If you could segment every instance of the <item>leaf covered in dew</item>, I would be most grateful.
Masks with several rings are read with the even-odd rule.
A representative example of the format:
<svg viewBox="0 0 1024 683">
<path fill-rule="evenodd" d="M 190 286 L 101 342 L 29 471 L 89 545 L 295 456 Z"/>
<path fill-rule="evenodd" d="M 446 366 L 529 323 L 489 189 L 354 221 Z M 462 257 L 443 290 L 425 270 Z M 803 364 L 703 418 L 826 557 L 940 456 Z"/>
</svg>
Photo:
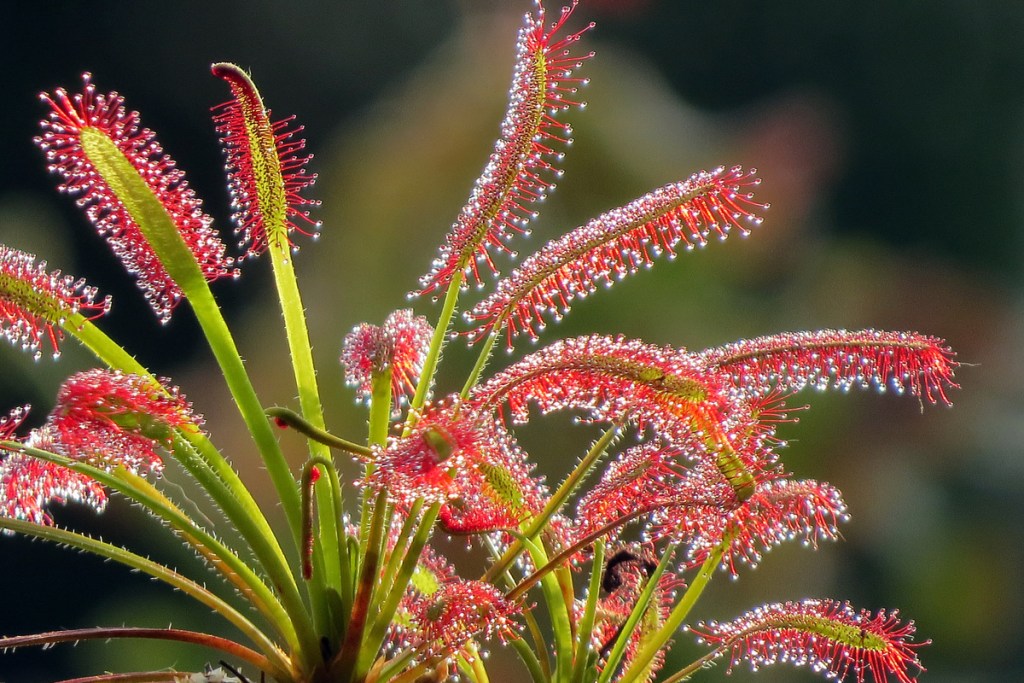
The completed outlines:
<svg viewBox="0 0 1024 683">
<path fill-rule="evenodd" d="M 123 96 L 116 92 L 98 93 L 89 74 L 84 74 L 82 91 L 73 95 L 61 88 L 41 97 L 50 110 L 48 118 L 41 122 L 42 134 L 34 139 L 46 156 L 50 170 L 62 177 L 61 191 L 71 194 L 129 272 L 137 278 L 138 285 L 161 322 L 167 322 L 182 296 L 182 289 L 167 271 L 145 234 L 144 223 L 157 216 L 170 221 L 195 259 L 202 274 L 208 280 L 237 276 L 234 260 L 226 255 L 226 249 L 212 225 L 212 218 L 203 212 L 201 201 L 186 182 L 184 173 L 164 151 L 152 131 L 142 127 L 138 113 L 126 109 Z"/>
</svg>

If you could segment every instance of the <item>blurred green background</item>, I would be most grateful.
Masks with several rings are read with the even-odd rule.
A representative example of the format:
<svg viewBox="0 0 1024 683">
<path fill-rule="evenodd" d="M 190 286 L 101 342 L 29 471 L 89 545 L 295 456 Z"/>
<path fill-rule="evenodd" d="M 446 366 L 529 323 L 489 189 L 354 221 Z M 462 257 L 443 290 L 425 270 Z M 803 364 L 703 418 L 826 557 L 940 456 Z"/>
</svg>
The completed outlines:
<svg viewBox="0 0 1024 683">
<path fill-rule="evenodd" d="M 757 167 L 764 182 L 757 196 L 773 205 L 757 232 L 662 264 L 582 303 L 545 337 L 612 332 L 695 349 L 777 331 L 830 327 L 913 329 L 947 338 L 963 363 L 952 410 L 885 395 L 804 395 L 813 408 L 782 432 L 792 442 L 782 458 L 796 474 L 830 481 L 844 492 L 852 514 L 843 542 L 818 548 L 782 547 L 736 583 L 720 576 L 701 603 L 698 617 L 728 618 L 767 601 L 817 597 L 848 598 L 861 608 L 898 607 L 935 643 L 922 651 L 931 683 L 1024 680 L 1024 479 L 1022 229 L 1024 218 L 1024 3 L 1014 0 L 909 0 L 898 2 L 584 0 L 578 14 L 599 21 L 584 43 L 599 54 L 585 66 L 587 109 L 568 114 L 576 133 L 558 190 L 546 203 L 523 254 L 598 213 L 702 168 L 734 163 Z M 59 197 L 31 140 L 44 113 L 36 94 L 62 85 L 73 91 L 88 70 L 100 90 L 120 90 L 177 162 L 226 232 L 228 211 L 219 150 L 207 110 L 225 99 L 227 89 L 207 72 L 209 62 L 229 60 L 248 68 L 277 117 L 295 114 L 306 127 L 325 227 L 319 244 L 303 246 L 298 261 L 331 429 L 357 436 L 366 418 L 343 383 L 336 360 L 342 335 L 363 320 L 376 323 L 406 303 L 489 153 L 504 106 L 516 30 L 529 2 L 504 0 L 353 2 L 116 2 L 67 0 L 60 3 L 8 2 L 0 12 L 1 83 L 7 99 L 0 111 L 0 242 L 33 253 L 115 295 L 114 311 L 101 324 L 158 374 L 171 376 L 207 418 L 214 439 L 258 487 L 265 483 L 184 305 L 169 326 L 158 326 L 128 278 L 67 197 Z M 119 624 L 213 628 L 207 613 L 163 587 L 116 566 L 22 538 L 0 538 L 0 634 Z M 242 280 L 216 285 L 265 403 L 290 404 L 293 397 L 266 261 L 247 264 Z M 212 653 L 125 641 L 0 655 L 0 682 L 30 683 L 133 667 L 199 669 Z M 32 359 L 5 345 L 0 350 L 0 410 L 30 401 L 41 421 L 63 377 L 93 362 L 68 341 L 60 363 Z M 56 511 L 58 519 L 194 572 L 196 562 L 138 512 L 117 499 L 100 519 L 71 508 Z M 523 440 L 550 479 L 564 473 L 584 450 L 591 434 L 558 415 L 525 429 Z M 456 389 L 474 357 L 456 342 L 446 354 L 440 391 Z M 808 673 L 778 666 L 755 677 L 762 681 L 818 681 Z M 682 633 L 669 662 L 684 663 L 698 651 Z M 292 459 L 302 461 L 301 443 L 282 435 Z M 438 307 L 420 299 L 414 308 L 434 319 Z M 701 679 L 721 680 L 723 666 Z M 451 552 L 473 567 L 458 544 Z M 754 679 L 740 667 L 732 680 Z"/>
</svg>

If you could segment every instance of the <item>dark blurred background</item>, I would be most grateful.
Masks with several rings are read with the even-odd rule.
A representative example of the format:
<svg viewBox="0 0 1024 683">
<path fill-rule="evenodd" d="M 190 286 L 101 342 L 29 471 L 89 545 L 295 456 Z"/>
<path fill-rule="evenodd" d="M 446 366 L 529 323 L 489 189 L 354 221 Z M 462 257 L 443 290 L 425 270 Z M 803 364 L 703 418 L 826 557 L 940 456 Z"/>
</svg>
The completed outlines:
<svg viewBox="0 0 1024 683">
<path fill-rule="evenodd" d="M 798 475 L 827 480 L 844 490 L 852 515 L 841 543 L 810 550 L 796 545 L 771 552 L 756 571 L 714 581 L 696 617 L 725 619 L 767 601 L 817 597 L 848 598 L 861 608 L 899 607 L 934 644 L 921 651 L 931 682 L 992 682 L 1024 679 L 1024 498 L 1021 238 L 1024 215 L 1024 5 L 1016 0 L 910 0 L 899 2 L 584 0 L 578 14 L 599 22 L 584 44 L 599 55 L 585 66 L 587 109 L 568 114 L 576 135 L 558 191 L 546 203 L 523 252 L 658 185 L 719 164 L 756 165 L 764 182 L 757 196 L 773 205 L 758 231 L 660 265 L 582 303 L 544 339 L 594 332 L 615 333 L 696 349 L 771 332 L 825 327 L 913 329 L 947 338 L 963 363 L 952 410 L 886 395 L 805 395 L 812 408 L 782 432 L 792 441 L 782 458 Z M 100 90 L 120 90 L 183 169 L 230 241 L 221 157 L 207 110 L 227 98 L 224 84 L 208 75 L 208 63 L 229 59 L 249 69 L 276 116 L 295 114 L 306 127 L 325 227 L 319 244 L 303 246 L 298 261 L 331 429 L 356 437 L 366 418 L 343 383 L 336 359 L 341 337 L 359 321 L 380 322 L 415 287 L 485 160 L 504 107 L 516 31 L 527 0 L 347 2 L 116 2 L 68 0 L 62 3 L 6 2 L 0 12 L 3 106 L 0 110 L 0 242 L 32 253 L 114 295 L 114 311 L 100 324 L 155 372 L 172 377 L 205 415 L 215 440 L 257 487 L 265 482 L 185 305 L 166 328 L 157 324 L 115 259 L 67 198 L 58 195 L 31 140 L 44 113 L 36 94 L 61 85 L 73 91 L 88 70 Z M 217 630 L 207 614 L 168 589 L 111 564 L 18 537 L 0 539 L 0 635 L 121 623 Z M 265 403 L 294 401 L 267 262 L 247 263 L 243 279 L 216 285 Z M 109 670 L 170 667 L 198 671 L 213 654 L 183 647 L 120 641 L 0 655 L 0 682 L 33 683 Z M 94 362 L 69 340 L 59 363 L 0 347 L 0 410 L 30 401 L 40 422 L 62 378 Z M 186 552 L 136 510 L 116 500 L 101 518 L 71 508 L 56 510 L 57 519 L 204 576 Z M 521 436 L 549 478 L 558 478 L 581 456 L 591 434 L 556 416 L 531 425 Z M 457 389 L 474 356 L 457 343 L 446 354 L 440 391 Z M 756 680 L 817 681 L 808 672 L 781 667 L 759 673 Z M 681 633 L 669 662 L 679 666 L 698 654 L 690 637 Z M 439 307 L 421 299 L 414 308 L 434 319 Z M 299 463 L 302 445 L 282 435 L 291 457 Z M 523 672 L 513 669 L 495 680 L 518 680 Z M 701 678 L 721 680 L 723 666 Z M 732 679 L 753 680 L 743 668 Z"/>
</svg>

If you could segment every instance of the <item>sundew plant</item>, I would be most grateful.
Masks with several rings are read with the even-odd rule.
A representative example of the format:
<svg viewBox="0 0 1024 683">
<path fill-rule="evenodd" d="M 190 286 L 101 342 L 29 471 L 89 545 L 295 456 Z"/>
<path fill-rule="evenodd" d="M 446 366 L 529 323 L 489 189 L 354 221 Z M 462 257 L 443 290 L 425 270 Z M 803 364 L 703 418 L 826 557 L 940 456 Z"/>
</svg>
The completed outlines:
<svg viewBox="0 0 1024 683">
<path fill-rule="evenodd" d="M 36 358 L 59 356 L 61 344 L 79 343 L 95 355 L 96 367 L 72 371 L 38 428 L 25 427 L 29 406 L 12 406 L 0 425 L 0 531 L 33 537 L 105 558 L 172 586 L 227 622 L 230 637 L 182 629 L 110 625 L 0 638 L 0 650 L 91 640 L 162 639 L 207 648 L 212 664 L 203 671 L 84 672 L 76 681 L 304 683 L 490 681 L 485 651 L 504 646 L 519 656 L 521 681 L 571 683 L 698 680 L 708 667 L 788 663 L 848 681 L 915 681 L 923 670 L 914 624 L 893 610 L 856 608 L 840 598 L 766 604 L 718 621 L 692 622 L 692 609 L 715 574 L 739 576 L 782 542 L 834 540 L 848 515 L 840 491 L 828 483 L 791 476 L 780 457 L 794 396 L 806 388 L 890 390 L 928 404 L 948 404 L 957 362 L 944 340 L 914 332 L 866 329 L 787 332 L 695 351 L 612 335 L 554 339 L 551 327 L 577 301 L 638 271 L 735 234 L 753 237 L 767 207 L 753 194 L 760 180 L 744 165 L 695 172 L 563 233 L 501 276 L 491 256 L 527 245 L 527 228 L 558 177 L 585 81 L 587 26 L 573 4 L 550 16 L 538 2 L 518 33 L 508 107 L 493 151 L 424 276 L 410 281 L 413 302 L 377 324 L 361 324 L 341 341 L 340 363 L 369 425 L 365 434 L 338 434 L 324 414 L 294 262 L 302 245 L 320 234 L 308 157 L 293 118 L 274 120 L 246 71 L 226 62 L 211 66 L 230 96 L 212 112 L 224 149 L 239 252 L 234 257 L 178 167 L 119 93 L 100 90 L 88 74 L 74 93 L 60 88 L 41 97 L 47 113 L 36 141 L 58 181 L 133 276 L 158 319 L 194 314 L 252 440 L 250 449 L 223 452 L 184 394 L 171 380 L 154 376 L 102 329 L 111 300 L 79 278 L 51 270 L 37 256 L 0 244 L 0 327 L 9 341 Z M 295 380 L 258 397 L 213 293 L 220 280 L 238 278 L 260 258 L 270 260 Z M 114 493 L 132 502 L 197 555 L 206 569 L 180 570 L 59 524 L 61 504 L 85 505 L 101 512 Z M 604 429 L 595 442 L 581 444 L 565 480 L 544 482 L 514 431 L 533 417 L 556 412 Z M 444 346 L 467 342 L 479 355 L 457 394 L 434 395 Z M 467 575 L 430 543 L 444 535 L 461 537 L 491 558 L 483 574 Z M 258 458 L 273 484 L 273 495 L 258 498 L 234 468 L 242 458 Z M 160 477 L 170 459 L 207 494 L 198 505 Z M 665 668 L 665 652 L 679 639 L 696 640 L 707 652 L 681 668 Z M 282 456 L 282 440 L 303 440 L 309 456 L 296 466 Z M 342 476 L 339 463 L 357 462 L 359 476 Z M 342 371 L 320 368 L 339 387 Z M 518 353 L 524 338 L 538 346 Z"/>
</svg>

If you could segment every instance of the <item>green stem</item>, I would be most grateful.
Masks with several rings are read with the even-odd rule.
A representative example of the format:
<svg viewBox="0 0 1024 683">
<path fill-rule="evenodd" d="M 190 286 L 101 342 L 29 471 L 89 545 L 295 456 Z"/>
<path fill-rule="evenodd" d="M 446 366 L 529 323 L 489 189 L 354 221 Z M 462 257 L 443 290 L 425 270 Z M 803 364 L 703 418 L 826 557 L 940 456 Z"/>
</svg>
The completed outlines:
<svg viewBox="0 0 1024 683">
<path fill-rule="evenodd" d="M 592 652 L 592 637 L 598 602 L 600 596 L 602 575 L 604 570 L 604 560 L 605 546 L 604 542 L 599 540 L 595 543 L 591 577 L 588 588 L 587 600 L 584 610 L 584 614 L 578 630 L 572 679 L 572 683 L 583 683 L 589 657 Z"/>
<path fill-rule="evenodd" d="M 272 661 L 279 672 L 289 672 L 283 680 L 293 680 L 294 668 L 286 655 L 241 613 L 206 588 L 165 566 L 124 549 L 88 536 L 55 527 L 44 526 L 25 521 L 0 517 L 0 528 L 54 542 L 109 559 L 151 576 L 183 592 L 222 616 L 235 626 L 255 644 L 268 659 Z"/>
<path fill-rule="evenodd" d="M 110 139 L 95 128 L 86 128 L 80 133 L 83 151 L 134 221 L 143 237 L 169 276 L 189 301 L 241 414 L 246 423 L 276 487 L 289 520 L 296 549 L 300 541 L 300 503 L 296 483 L 262 414 L 261 408 L 232 337 L 195 255 L 179 231 L 175 221 L 138 171 Z"/>
<path fill-rule="evenodd" d="M 422 498 L 416 500 L 406 514 L 406 519 L 397 537 L 391 550 L 388 554 L 388 560 L 380 577 L 380 584 L 382 592 L 390 600 L 398 578 L 398 573 L 408 550 L 408 545 L 414 533 L 418 534 L 422 527 L 422 521 L 418 518 L 424 503 Z M 382 608 L 379 619 L 383 617 L 387 610 Z M 403 591 L 399 590 L 399 596 Z"/>
<path fill-rule="evenodd" d="M 483 660 L 474 641 L 470 641 L 465 648 L 470 659 L 469 663 L 472 671 L 474 673 L 477 683 L 489 683 L 489 677 L 483 663 Z"/>
<path fill-rule="evenodd" d="M 644 645 L 634 658 L 632 664 L 620 680 L 631 681 L 630 675 L 636 676 L 639 672 L 643 671 L 681 626 L 711 579 L 715 570 L 721 562 L 726 550 L 732 542 L 731 534 L 727 533 L 726 537 L 710 554 L 702 565 L 680 600 L 674 607 L 663 625 Z"/>
<path fill-rule="evenodd" d="M 301 651 L 319 652 L 319 648 L 297 586 L 295 572 L 299 566 L 290 567 L 274 533 L 262 511 L 236 472 L 205 435 L 200 430 L 179 430 L 180 439 L 190 445 L 191 449 L 175 448 L 175 456 L 196 454 L 181 459 L 182 464 L 204 486 L 249 544 L 257 559 L 281 594 L 282 602 L 298 632 L 304 634 Z M 253 438 L 278 455 L 266 461 L 269 469 L 271 462 L 277 462 L 275 482 L 283 485 L 284 478 L 291 480 L 270 427 L 255 396 L 236 349 L 232 357 L 233 343 L 205 281 L 200 280 L 219 323 L 209 323 L 222 331 L 220 347 L 243 398 L 243 402 L 236 401 L 240 408 L 244 403 L 249 411 L 259 410 L 261 417 L 250 424 L 260 424 L 262 428 L 252 432 Z M 67 319 L 63 328 L 112 369 L 148 377 L 158 386 L 162 386 L 150 372 L 90 321 L 78 314 Z M 294 483 L 290 491 L 296 502 L 294 512 L 298 513 L 298 490 Z M 243 410 L 243 418 L 249 419 Z"/>
<path fill-rule="evenodd" d="M 283 235 L 282 239 L 268 239 L 268 246 L 288 344 L 301 411 L 304 418 L 315 430 L 326 431 L 304 310 L 292 261 L 286 230 L 273 231 L 275 235 Z M 342 589 L 340 563 L 341 550 L 338 546 L 336 528 L 342 521 L 333 517 L 335 506 L 329 482 L 325 480 L 315 487 L 320 532 L 316 536 L 314 558 L 319 571 L 315 571 L 310 586 L 314 594 L 313 609 L 321 634 L 332 631 L 326 598 L 328 586 L 340 593 Z M 319 441 L 310 440 L 309 447 L 311 457 L 330 462 L 331 454 L 327 446 Z M 329 469 L 335 469 L 332 461 Z"/>
<path fill-rule="evenodd" d="M 510 643 L 513 648 L 517 653 L 529 672 L 533 683 L 547 683 L 549 679 L 544 673 L 537 655 L 525 640 L 517 638 Z"/>
<path fill-rule="evenodd" d="M 696 672 L 707 668 L 718 660 L 727 649 L 723 647 L 719 647 L 696 660 L 663 681 L 663 683 L 679 683 L 688 679 Z"/>
<path fill-rule="evenodd" d="M 482 347 L 480 353 L 460 394 L 461 397 L 464 401 L 468 397 L 470 392 L 477 382 L 490 357 L 495 343 L 500 334 L 500 328 L 497 328 L 489 334 Z"/>
<path fill-rule="evenodd" d="M 366 459 L 372 457 L 373 451 L 369 448 L 336 436 L 324 430 L 316 428 L 297 413 L 285 407 L 273 406 L 265 410 L 265 414 L 269 417 L 313 440 L 317 441 L 331 448 L 342 450 L 354 456 Z"/>
<path fill-rule="evenodd" d="M 379 373 L 373 373 L 371 380 L 371 395 L 369 425 L 369 445 L 374 446 L 385 446 L 389 430 L 392 398 L 391 385 L 393 372 L 390 367 Z"/>
<path fill-rule="evenodd" d="M 388 570 L 384 574 L 381 586 L 383 595 L 387 596 L 384 602 L 379 604 L 379 608 L 368 635 L 364 640 L 356 667 L 356 680 L 362 680 L 380 649 L 389 626 L 417 566 L 420 557 L 433 529 L 434 523 L 441 507 L 439 503 L 435 503 L 427 510 L 419 524 L 416 533 L 403 558 L 397 574 L 390 583 L 384 583 L 388 578 Z M 413 506 L 410 517 L 415 514 L 422 505 L 422 501 L 417 501 Z M 392 555 L 398 554 L 400 545 L 396 545 Z M 393 563 L 389 560 L 388 567 Z"/>
<path fill-rule="evenodd" d="M 409 663 L 413 661 L 419 651 L 410 647 L 389 660 L 380 668 L 377 680 L 383 683 L 389 681 L 406 667 Z"/>
<path fill-rule="evenodd" d="M 454 315 L 464 275 L 460 269 L 454 276 L 448 288 L 443 305 L 430 345 L 420 378 L 418 382 L 414 396 L 410 404 L 410 409 L 404 434 L 407 434 L 417 421 L 417 412 L 425 404 L 426 397 L 433 382 L 434 376 L 446 338 L 448 328 Z"/>
<path fill-rule="evenodd" d="M 548 645 L 531 610 L 524 610 L 522 614 L 528 631 L 535 648 L 531 651 L 527 645 L 525 649 L 532 652 L 541 671 L 542 681 L 550 681 L 551 674 Z M 495 577 L 494 585 L 501 583 L 511 590 L 517 585 L 510 571 L 506 570 Z M 494 542 L 490 537 L 485 535 L 482 540 L 491 558 L 497 558 L 500 554 Z M 530 668 L 531 662 L 525 662 Z"/>
<path fill-rule="evenodd" d="M 566 603 L 562 588 L 556 576 L 547 572 L 539 581 L 551 623 L 555 648 L 555 680 L 564 682 L 569 681 L 572 668 L 573 645 L 571 619 L 572 602 Z M 543 566 L 549 563 L 544 547 L 528 538 L 524 537 L 527 550 L 535 566 Z"/>
</svg>

